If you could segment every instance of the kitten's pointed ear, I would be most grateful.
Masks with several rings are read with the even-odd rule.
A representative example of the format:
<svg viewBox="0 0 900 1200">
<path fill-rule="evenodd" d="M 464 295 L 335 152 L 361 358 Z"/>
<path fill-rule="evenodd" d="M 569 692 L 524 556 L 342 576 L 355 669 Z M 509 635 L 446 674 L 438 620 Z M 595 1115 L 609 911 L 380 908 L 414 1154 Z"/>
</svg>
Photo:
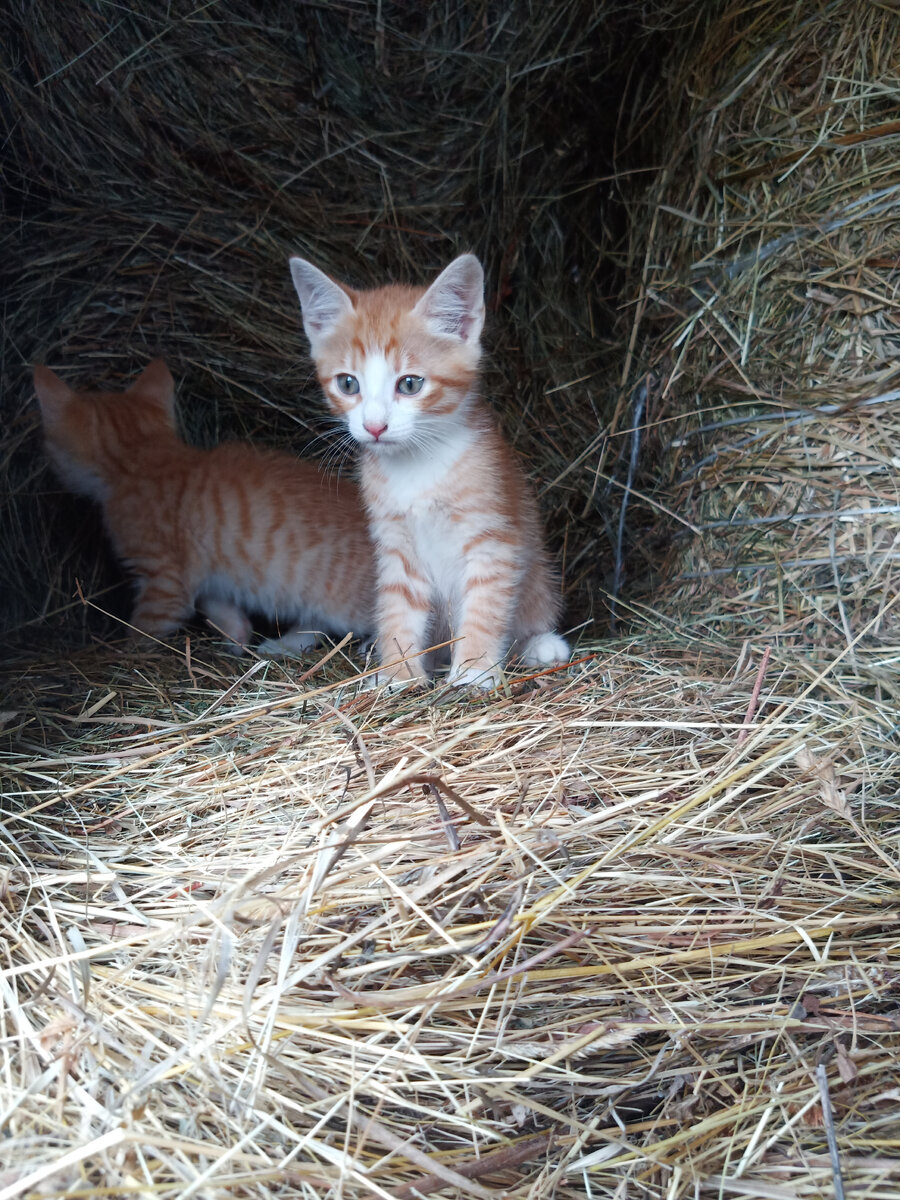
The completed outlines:
<svg viewBox="0 0 900 1200">
<path fill-rule="evenodd" d="M 60 379 L 51 369 L 39 364 L 34 366 L 33 377 L 35 390 L 41 409 L 44 420 L 51 420 L 60 414 L 74 394 L 71 388 Z"/>
<path fill-rule="evenodd" d="M 300 301 L 304 327 L 314 356 L 318 347 L 333 331 L 342 318 L 353 312 L 353 303 L 347 291 L 323 272 L 303 258 L 293 257 L 290 261 L 291 276 Z"/>
<path fill-rule="evenodd" d="M 484 274 L 479 260 L 473 254 L 465 254 L 453 260 L 442 272 L 417 303 L 412 311 L 424 319 L 431 332 L 439 336 L 450 337 L 468 344 L 477 344 L 483 327 L 485 313 L 484 298 Z"/>
<path fill-rule="evenodd" d="M 140 375 L 128 389 L 128 393 L 138 393 L 149 398 L 154 398 L 170 407 L 173 405 L 175 387 L 173 378 L 164 359 L 158 358 L 149 363 Z"/>
<path fill-rule="evenodd" d="M 139 395 L 143 400 L 155 402 L 163 412 L 169 424 L 174 428 L 175 422 L 175 405 L 174 400 L 175 384 L 167 365 L 161 357 L 150 362 L 141 374 L 127 390 L 127 395 Z"/>
</svg>

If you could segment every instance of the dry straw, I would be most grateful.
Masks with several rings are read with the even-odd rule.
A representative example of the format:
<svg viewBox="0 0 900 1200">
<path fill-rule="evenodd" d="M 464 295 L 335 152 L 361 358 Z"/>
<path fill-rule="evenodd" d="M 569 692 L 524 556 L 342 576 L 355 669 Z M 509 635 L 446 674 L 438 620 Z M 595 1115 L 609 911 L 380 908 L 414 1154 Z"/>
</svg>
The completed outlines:
<svg viewBox="0 0 900 1200">
<path fill-rule="evenodd" d="M 888 118 L 898 17 L 892 4 L 600 5 L 425 6 L 402 22 L 390 5 L 251 5 L 75 6 L 44 1 L 11 7 L 2 49 L 7 180 L 1 237 L 16 274 L 4 314 L 3 584 L 20 649 L 0 662 L 0 1200 L 75 1197 L 487 1198 L 517 1200 L 888 1197 L 899 1190 L 900 962 L 895 548 L 892 207 Z M 644 621 L 638 635 L 579 645 L 576 666 L 511 681 L 489 697 L 360 690 L 361 661 L 346 644 L 285 666 L 230 658 L 196 633 L 141 652 L 108 644 L 116 574 L 98 563 L 98 527 L 47 490 L 24 365 L 33 357 L 110 386 L 162 349 L 185 381 L 181 404 L 192 438 L 241 435 L 305 446 L 319 431 L 283 258 L 293 248 L 362 283 L 401 272 L 417 279 L 465 245 L 493 264 L 494 388 L 503 421 L 540 481 L 576 621 L 589 616 L 603 581 L 618 591 L 618 618 Z M 610 258 L 622 284 L 617 324 L 602 297 Z M 661 582 L 653 595 L 634 596 L 645 575 Z M 617 178 L 600 185 L 609 144 Z"/>
<path fill-rule="evenodd" d="M 697 46 L 690 47 L 670 85 L 690 98 L 676 107 L 682 129 L 673 128 L 669 160 L 648 191 L 632 195 L 632 210 L 646 253 L 636 262 L 642 369 L 650 370 L 655 437 L 665 446 L 659 499 L 683 519 L 678 528 L 666 517 L 654 532 L 670 544 L 658 570 L 654 605 L 699 630 L 746 634 L 765 626 L 783 640 L 847 645 L 896 587 L 900 545 L 900 492 L 897 487 L 900 389 L 897 286 L 900 279 L 900 184 L 896 166 L 900 131 L 895 112 L 900 61 L 897 6 L 871 3 L 796 5 L 788 21 L 784 4 L 724 5 Z"/>
<path fill-rule="evenodd" d="M 482 701 L 357 693 L 342 652 L 302 673 L 256 662 L 237 679 L 233 660 L 200 650 L 22 664 L 7 676 L 2 1070 L 4 1089 L 1 1196 L 84 1195 L 510 1196 L 828 1194 L 832 1184 L 819 1064 L 847 1187 L 896 1187 L 897 954 L 897 838 L 894 701 L 859 691 L 846 659 L 818 667 L 780 655 L 728 657 L 670 644 L 618 641 L 565 675 L 553 673 Z M 868 675 L 891 666 L 865 652 Z"/>
</svg>

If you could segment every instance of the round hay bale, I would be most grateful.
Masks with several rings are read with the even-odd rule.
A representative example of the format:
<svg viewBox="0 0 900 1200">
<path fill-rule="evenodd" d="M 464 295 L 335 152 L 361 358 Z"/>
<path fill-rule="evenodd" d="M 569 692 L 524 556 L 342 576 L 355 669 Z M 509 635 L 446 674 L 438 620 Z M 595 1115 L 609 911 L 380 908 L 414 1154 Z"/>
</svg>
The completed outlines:
<svg viewBox="0 0 900 1200">
<path fill-rule="evenodd" d="M 106 609 L 117 572 L 104 562 L 99 528 L 87 506 L 62 494 L 53 476 L 42 474 L 37 412 L 31 394 L 29 364 L 42 359 L 76 383 L 116 387 L 155 354 L 165 354 L 180 385 L 182 417 L 193 441 L 241 436 L 323 454 L 323 405 L 311 374 L 286 259 L 299 252 L 340 277 L 363 286 L 395 278 L 424 283 L 459 250 L 474 249 L 486 262 L 489 299 L 487 393 L 540 489 L 553 543 L 563 554 L 571 621 L 590 620 L 605 531 L 573 516 L 585 508 L 578 478 L 556 481 L 598 431 L 599 411 L 587 384 L 597 373 L 608 325 L 601 261 L 620 70 L 614 68 L 616 49 L 628 35 L 631 5 L 611 10 L 599 0 L 570 0 L 538 10 L 515 0 L 499 7 L 306 6 L 283 0 L 260 10 L 246 0 L 224 0 L 208 10 L 186 3 L 118 8 L 43 0 L 11 7 L 0 48 L 5 183 L 0 245 L 9 267 L 2 388 L 6 450 L 1 465 L 4 487 L 3 624 L 16 628 L 64 608 L 56 627 L 79 622 L 109 633 L 109 622 L 88 618 L 75 589 Z M 112 606 L 127 613 L 127 590 Z"/>
<path fill-rule="evenodd" d="M 641 255 L 632 258 L 630 294 L 637 299 L 640 369 L 654 374 L 652 410 L 659 477 L 655 498 L 665 508 L 650 535 L 659 556 L 649 602 L 660 614 L 700 633 L 773 636 L 796 642 L 844 642 L 893 629 L 893 617 L 881 616 L 884 598 L 895 595 L 900 548 L 898 284 L 900 280 L 900 186 L 896 167 L 900 130 L 896 115 L 900 17 L 894 6 L 855 2 L 801 7 L 786 20 L 782 3 L 724 7 L 693 45 L 677 49 L 677 68 L 665 75 L 660 93 L 672 106 L 671 155 L 647 188 L 631 195 L 633 221 L 646 233 Z"/>
</svg>

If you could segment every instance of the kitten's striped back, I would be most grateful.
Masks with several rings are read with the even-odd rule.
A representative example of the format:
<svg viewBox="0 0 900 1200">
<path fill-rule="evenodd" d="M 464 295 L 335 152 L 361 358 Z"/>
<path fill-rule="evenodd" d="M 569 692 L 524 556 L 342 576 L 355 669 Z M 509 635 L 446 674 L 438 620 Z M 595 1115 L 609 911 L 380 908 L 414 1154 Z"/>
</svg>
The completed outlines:
<svg viewBox="0 0 900 1200">
<path fill-rule="evenodd" d="M 198 608 L 239 647 L 247 643 L 250 633 L 249 612 L 259 612 L 288 631 L 286 637 L 265 642 L 258 649 L 265 653 L 299 650 L 313 641 L 312 631 L 368 635 L 373 629 L 374 553 L 356 484 L 324 476 L 315 465 L 286 454 L 231 442 L 207 451 L 188 446 L 176 434 L 172 379 L 164 363 L 157 359 L 124 394 L 75 393 L 46 367 L 35 368 L 35 385 L 42 411 L 48 451 L 64 483 L 99 500 L 116 554 L 134 575 L 138 592 L 132 622 L 138 630 L 160 638 L 173 632 Z"/>
</svg>

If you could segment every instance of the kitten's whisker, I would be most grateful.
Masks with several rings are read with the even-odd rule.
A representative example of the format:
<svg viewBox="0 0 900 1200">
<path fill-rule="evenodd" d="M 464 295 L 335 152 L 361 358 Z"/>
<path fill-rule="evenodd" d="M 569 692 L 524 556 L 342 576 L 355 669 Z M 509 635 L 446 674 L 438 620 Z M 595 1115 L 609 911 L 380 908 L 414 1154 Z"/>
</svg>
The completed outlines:
<svg viewBox="0 0 900 1200">
<path fill-rule="evenodd" d="M 309 452 L 321 442 L 330 442 L 334 436 L 334 431 L 330 430 L 326 432 L 320 433 L 309 442 L 306 447 L 306 451 Z"/>
<path fill-rule="evenodd" d="M 337 436 L 339 440 L 344 440 L 346 434 L 343 420 L 332 416 L 329 421 L 331 427 L 316 435 L 308 445 L 306 450 L 310 450 L 321 442 L 331 442 Z"/>
<path fill-rule="evenodd" d="M 330 446 L 328 451 L 320 461 L 322 472 L 330 477 L 340 477 L 341 471 L 355 444 L 354 440 L 346 434 L 335 443 Z"/>
</svg>

